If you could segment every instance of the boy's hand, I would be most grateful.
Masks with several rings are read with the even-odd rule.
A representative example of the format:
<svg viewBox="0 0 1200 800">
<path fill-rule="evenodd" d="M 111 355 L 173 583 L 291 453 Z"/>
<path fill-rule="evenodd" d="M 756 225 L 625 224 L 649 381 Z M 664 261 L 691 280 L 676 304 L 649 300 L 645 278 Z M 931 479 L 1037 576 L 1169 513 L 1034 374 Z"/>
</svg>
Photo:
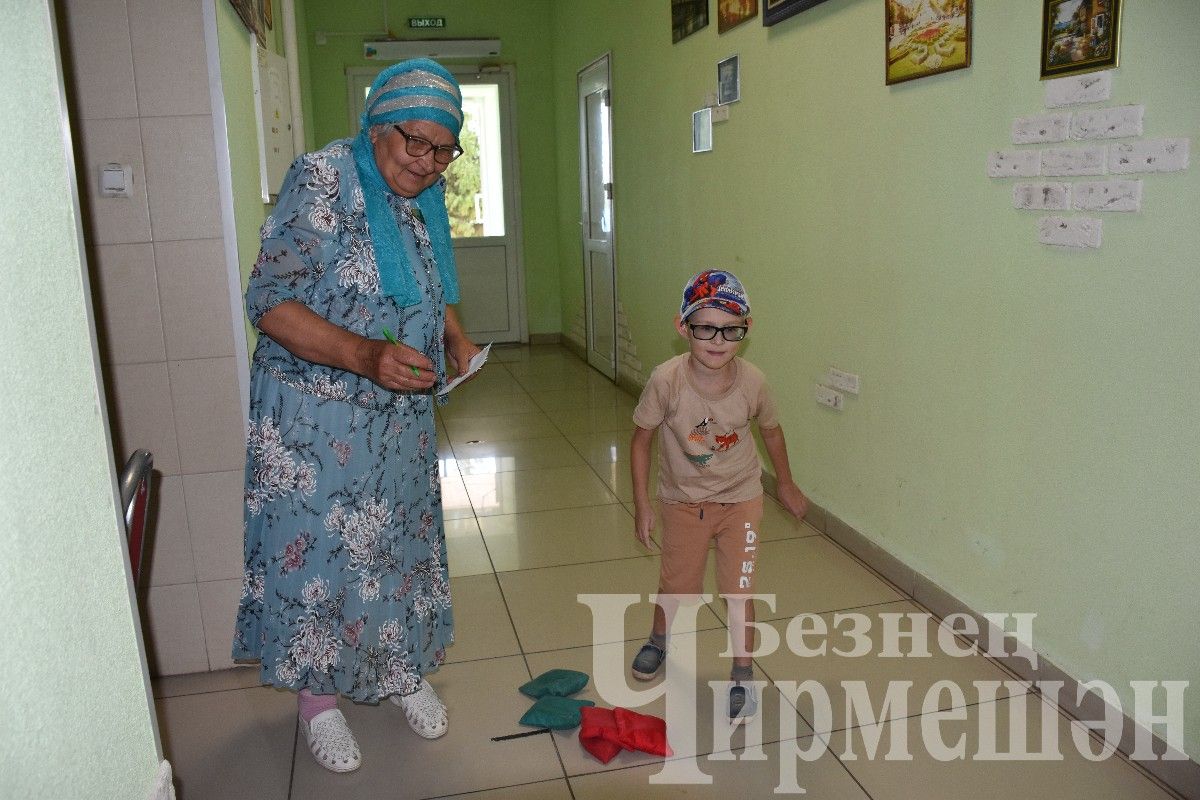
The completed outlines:
<svg viewBox="0 0 1200 800">
<path fill-rule="evenodd" d="M 808 501 L 805 495 L 793 481 L 780 481 L 777 487 L 778 498 L 787 511 L 799 519 L 804 517 L 808 509 Z"/>
<path fill-rule="evenodd" d="M 650 548 L 652 539 L 650 535 L 654 528 L 655 524 L 655 515 L 653 509 L 649 505 L 643 506 L 635 506 L 635 537 L 644 547 Z"/>
</svg>

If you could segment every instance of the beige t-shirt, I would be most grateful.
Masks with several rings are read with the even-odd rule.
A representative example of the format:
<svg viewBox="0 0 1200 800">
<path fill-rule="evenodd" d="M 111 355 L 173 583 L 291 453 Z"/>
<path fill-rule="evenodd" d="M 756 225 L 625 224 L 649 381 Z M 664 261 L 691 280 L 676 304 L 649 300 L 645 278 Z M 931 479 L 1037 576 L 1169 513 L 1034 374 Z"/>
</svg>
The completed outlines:
<svg viewBox="0 0 1200 800">
<path fill-rule="evenodd" d="M 661 429 L 659 497 L 662 501 L 683 503 L 708 502 L 734 503 L 752 499 L 762 494 L 760 462 L 750 428 L 750 422 L 756 418 L 761 429 L 779 426 L 777 410 L 764 376 L 758 368 L 740 358 L 732 362 L 737 372 L 730 388 L 720 396 L 709 396 L 701 393 L 692 382 L 688 365 L 689 354 L 685 353 L 667 361 L 655 368 L 642 394 L 633 416 L 634 423 L 645 430 Z"/>
</svg>

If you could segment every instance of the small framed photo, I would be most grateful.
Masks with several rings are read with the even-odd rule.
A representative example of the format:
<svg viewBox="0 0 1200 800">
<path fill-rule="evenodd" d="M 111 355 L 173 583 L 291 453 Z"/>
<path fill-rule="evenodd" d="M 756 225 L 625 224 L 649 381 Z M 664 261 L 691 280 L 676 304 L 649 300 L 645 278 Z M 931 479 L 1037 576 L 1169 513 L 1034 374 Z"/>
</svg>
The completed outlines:
<svg viewBox="0 0 1200 800">
<path fill-rule="evenodd" d="M 713 150 L 712 139 L 712 110 L 709 106 L 693 113 L 692 122 L 692 153 L 707 152 Z"/>
<path fill-rule="evenodd" d="M 1114 68 L 1118 66 L 1120 14 L 1121 0 L 1043 0 L 1042 42 L 1041 47 L 1041 79 L 1048 79 Z"/>
<path fill-rule="evenodd" d="M 928 3 L 923 0 L 888 0 L 885 13 L 885 84 L 890 85 L 968 67 L 971 62 L 970 0 L 951 0 L 938 4 Z"/>
<path fill-rule="evenodd" d="M 677 43 L 691 34 L 704 28 L 709 24 L 708 8 L 709 0 L 671 0 L 672 24 L 672 42 Z"/>
<path fill-rule="evenodd" d="M 718 34 L 723 34 L 737 26 L 754 18 L 758 13 L 758 0 L 718 0 L 717 6 L 718 22 Z"/>
<path fill-rule="evenodd" d="M 765 0 L 763 15 L 763 26 L 771 26 L 800 12 L 818 5 L 825 0 Z"/>
<path fill-rule="evenodd" d="M 724 105 L 740 101 L 740 78 L 739 55 L 733 55 L 719 62 L 717 66 L 718 92 L 718 105 Z"/>
</svg>

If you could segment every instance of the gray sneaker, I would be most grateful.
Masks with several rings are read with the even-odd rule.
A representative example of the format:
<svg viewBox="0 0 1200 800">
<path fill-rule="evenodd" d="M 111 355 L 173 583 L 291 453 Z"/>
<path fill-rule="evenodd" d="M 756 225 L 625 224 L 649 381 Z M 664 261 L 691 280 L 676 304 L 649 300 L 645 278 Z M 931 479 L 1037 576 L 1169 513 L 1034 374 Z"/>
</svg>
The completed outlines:
<svg viewBox="0 0 1200 800">
<path fill-rule="evenodd" d="M 735 725 L 741 724 L 752 718 L 757 714 L 758 706 L 757 688 L 752 685 L 744 685 L 735 682 L 730 684 L 729 693 L 729 705 L 728 714 L 731 723 Z"/>
<path fill-rule="evenodd" d="M 661 667 L 665 659 L 665 650 L 648 641 L 641 648 L 632 663 L 631 670 L 634 677 L 642 681 L 648 681 L 653 679 Z"/>
</svg>

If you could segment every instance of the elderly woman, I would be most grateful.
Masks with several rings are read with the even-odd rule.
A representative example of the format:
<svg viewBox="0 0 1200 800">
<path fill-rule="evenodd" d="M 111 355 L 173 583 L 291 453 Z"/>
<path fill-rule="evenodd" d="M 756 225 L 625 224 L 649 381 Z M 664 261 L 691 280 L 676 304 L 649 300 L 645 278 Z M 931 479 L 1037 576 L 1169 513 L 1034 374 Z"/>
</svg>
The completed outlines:
<svg viewBox="0 0 1200 800">
<path fill-rule="evenodd" d="M 447 731 L 446 709 L 423 676 L 441 665 L 453 634 L 435 433 L 433 392 L 446 382 L 445 357 L 462 371 L 476 352 L 448 304 L 459 300 L 441 173 L 462 152 L 457 139 L 463 121 L 460 89 L 451 74 L 435 62 L 420 58 L 384 69 L 372 85 L 359 135 L 298 158 L 285 178 L 276 207 L 262 228 L 261 252 L 250 276 L 245 302 L 250 320 L 261 333 L 253 356 L 245 495 L 245 574 L 233 648 L 236 660 L 259 660 L 263 682 L 299 692 L 299 717 L 313 755 L 325 768 L 342 773 L 360 766 L 361 752 L 336 702 L 339 694 L 362 704 L 387 698 L 401 707 L 414 732 L 433 739 Z"/>
</svg>

